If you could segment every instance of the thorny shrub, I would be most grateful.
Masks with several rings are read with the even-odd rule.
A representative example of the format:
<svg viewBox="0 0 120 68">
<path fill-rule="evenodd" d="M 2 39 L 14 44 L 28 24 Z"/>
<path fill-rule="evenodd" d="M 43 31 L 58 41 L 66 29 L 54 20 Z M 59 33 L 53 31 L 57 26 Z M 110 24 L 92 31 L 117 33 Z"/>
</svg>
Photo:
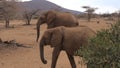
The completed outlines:
<svg viewBox="0 0 120 68">
<path fill-rule="evenodd" d="M 88 46 L 84 46 L 80 47 L 80 49 L 75 53 L 81 57 L 83 57 L 85 60 L 88 68 L 120 68 L 120 21 L 115 24 L 110 26 L 112 27 L 109 29 L 105 29 L 98 32 L 97 31 L 97 35 L 95 37 L 90 39 L 89 41 L 89 45 Z"/>
</svg>

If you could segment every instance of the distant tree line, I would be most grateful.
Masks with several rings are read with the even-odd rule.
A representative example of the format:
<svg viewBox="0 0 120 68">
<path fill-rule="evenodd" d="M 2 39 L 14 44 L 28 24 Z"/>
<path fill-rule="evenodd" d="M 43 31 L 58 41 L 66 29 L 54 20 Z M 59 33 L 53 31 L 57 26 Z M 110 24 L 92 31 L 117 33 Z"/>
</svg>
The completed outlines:
<svg viewBox="0 0 120 68">
<path fill-rule="evenodd" d="M 106 18 L 106 20 L 113 20 L 117 21 L 120 20 L 120 10 L 118 10 L 112 13 L 108 13 L 110 12 L 100 14 L 94 13 L 98 8 L 94 8 L 89 6 L 82 6 L 82 8 L 87 9 L 82 13 L 81 13 L 78 15 L 76 16 L 79 18 L 83 18 L 87 19 L 88 22 L 92 21 L 91 20 L 91 18 Z"/>
</svg>

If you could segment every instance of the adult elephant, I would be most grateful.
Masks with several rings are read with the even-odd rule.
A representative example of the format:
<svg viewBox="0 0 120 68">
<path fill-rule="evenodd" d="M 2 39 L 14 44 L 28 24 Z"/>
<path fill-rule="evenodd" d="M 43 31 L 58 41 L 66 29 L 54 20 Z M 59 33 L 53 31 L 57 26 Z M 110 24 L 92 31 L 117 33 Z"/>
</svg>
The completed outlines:
<svg viewBox="0 0 120 68">
<path fill-rule="evenodd" d="M 44 58 L 44 45 L 51 45 L 49 46 L 54 47 L 54 49 L 52 55 L 52 61 L 51 68 L 55 68 L 57 59 L 61 50 L 67 51 L 66 52 L 68 57 L 70 61 L 72 68 L 76 68 L 76 65 L 73 57 L 76 50 L 78 50 L 80 46 L 84 46 L 88 44 L 88 39 L 94 36 L 95 36 L 95 32 L 91 29 L 85 26 L 79 27 L 74 27 L 68 28 L 70 27 L 66 27 L 60 26 L 62 27 L 58 27 L 50 29 L 49 28 L 46 32 L 45 30 L 44 36 L 43 34 L 41 41 L 40 42 L 40 52 L 41 60 L 45 65 L 47 62 Z"/>
<path fill-rule="evenodd" d="M 46 28 L 50 29 L 48 28 L 53 28 L 59 26 L 73 27 L 78 26 L 78 21 L 76 17 L 70 13 L 64 12 L 60 12 L 51 10 L 49 11 L 48 11 L 42 14 L 39 19 L 37 23 L 37 40 L 38 42 L 40 31 L 40 25 L 44 23 L 45 23 L 49 26 Z"/>
</svg>

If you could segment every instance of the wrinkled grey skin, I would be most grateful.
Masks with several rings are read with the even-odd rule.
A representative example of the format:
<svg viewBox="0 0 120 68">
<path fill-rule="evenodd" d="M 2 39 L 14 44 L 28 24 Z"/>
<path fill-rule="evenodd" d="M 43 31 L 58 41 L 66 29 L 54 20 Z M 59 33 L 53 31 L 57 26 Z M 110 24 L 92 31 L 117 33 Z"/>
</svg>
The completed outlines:
<svg viewBox="0 0 120 68">
<path fill-rule="evenodd" d="M 54 47 L 54 49 L 52 55 L 52 61 L 51 68 L 55 68 L 56 67 L 56 63 L 61 50 L 67 51 L 66 52 L 66 53 L 69 59 L 70 63 L 72 67 L 72 68 L 76 68 L 76 66 L 73 56 L 76 50 L 78 50 L 80 46 L 83 46 L 88 44 L 88 39 L 94 36 L 95 36 L 95 32 L 91 29 L 87 27 L 83 26 L 84 27 L 66 27 L 60 26 L 62 27 L 58 27 L 49 29 L 46 31 L 45 32 L 42 37 L 40 43 L 40 54 L 41 60 L 45 65 L 47 62 L 44 58 L 44 48 L 42 48 L 46 45 L 51 45 L 49 46 Z"/>
<path fill-rule="evenodd" d="M 38 41 L 40 32 L 40 25 L 45 23 L 49 26 L 46 28 L 50 29 L 48 28 L 52 28 L 60 26 L 73 27 L 80 25 L 78 23 L 78 22 L 77 18 L 73 15 L 70 13 L 62 12 L 54 11 L 50 10 L 52 11 L 48 11 L 42 14 L 39 19 L 37 23 L 37 37 L 36 41 Z"/>
</svg>

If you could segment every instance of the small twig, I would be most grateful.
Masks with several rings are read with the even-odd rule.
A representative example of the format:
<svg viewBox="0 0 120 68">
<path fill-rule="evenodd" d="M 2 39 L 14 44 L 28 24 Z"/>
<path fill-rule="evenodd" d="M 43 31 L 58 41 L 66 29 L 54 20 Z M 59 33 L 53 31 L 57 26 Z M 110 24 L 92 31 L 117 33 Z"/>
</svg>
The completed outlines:
<svg viewBox="0 0 120 68">
<path fill-rule="evenodd" d="M 29 48 L 33 48 L 29 46 L 23 46 L 25 45 L 16 43 L 16 46 L 19 47 Z"/>
<path fill-rule="evenodd" d="M 11 45 L 19 47 L 29 48 L 33 48 L 29 46 L 25 46 L 22 44 L 16 43 L 16 41 L 14 40 L 6 41 L 2 41 L 0 37 L 0 43 L 7 44 L 8 46 Z"/>
</svg>

